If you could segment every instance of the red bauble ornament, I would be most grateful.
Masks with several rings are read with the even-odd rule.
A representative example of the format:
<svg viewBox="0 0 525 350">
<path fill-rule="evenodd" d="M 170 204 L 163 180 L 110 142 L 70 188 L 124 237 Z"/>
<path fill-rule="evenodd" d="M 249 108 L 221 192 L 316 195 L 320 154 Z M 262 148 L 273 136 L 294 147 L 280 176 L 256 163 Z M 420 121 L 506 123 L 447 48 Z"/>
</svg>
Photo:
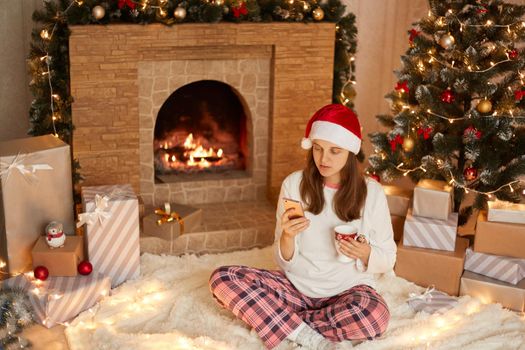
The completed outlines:
<svg viewBox="0 0 525 350">
<path fill-rule="evenodd" d="M 84 261 L 80 262 L 77 269 L 79 274 L 84 275 L 88 275 L 93 271 L 93 267 L 91 263 L 88 261 Z"/>
<path fill-rule="evenodd" d="M 441 95 L 441 100 L 446 103 L 450 103 L 454 102 L 455 98 L 455 96 L 453 92 L 449 89 L 448 89 L 444 91 L 443 92 Z"/>
<path fill-rule="evenodd" d="M 373 173 L 372 173 L 368 175 L 370 176 L 369 177 L 377 181 L 378 182 L 380 182 L 380 178 L 377 174 Z"/>
<path fill-rule="evenodd" d="M 516 49 L 512 49 L 512 50 L 507 51 L 508 56 L 510 59 L 514 59 L 518 58 L 519 54 L 519 53 Z"/>
<path fill-rule="evenodd" d="M 477 169 L 472 167 L 466 167 L 463 174 L 465 179 L 468 181 L 472 181 L 476 179 L 477 177 Z"/>
<path fill-rule="evenodd" d="M 34 277 L 39 280 L 44 281 L 48 278 L 49 274 L 49 273 L 48 269 L 44 266 L 38 266 L 34 268 Z"/>
</svg>

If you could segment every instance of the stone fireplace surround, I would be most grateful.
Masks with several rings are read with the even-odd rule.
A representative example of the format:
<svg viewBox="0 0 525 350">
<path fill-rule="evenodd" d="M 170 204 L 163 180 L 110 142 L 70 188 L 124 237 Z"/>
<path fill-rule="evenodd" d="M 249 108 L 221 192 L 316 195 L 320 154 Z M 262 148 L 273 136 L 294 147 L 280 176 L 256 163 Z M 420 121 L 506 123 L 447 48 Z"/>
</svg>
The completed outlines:
<svg viewBox="0 0 525 350">
<path fill-rule="evenodd" d="M 216 24 L 185 24 L 168 27 L 159 24 L 143 25 L 73 26 L 70 38 L 70 62 L 71 92 L 74 99 L 72 114 L 75 127 L 73 138 L 73 156 L 81 162 L 84 185 L 130 183 L 149 207 L 169 201 L 198 206 L 203 209 L 203 227 L 170 243 L 141 239 L 141 249 L 158 253 L 211 252 L 268 245 L 273 239 L 274 205 L 284 176 L 303 166 L 304 153 L 299 146 L 308 117 L 321 106 L 331 102 L 335 29 L 334 23 L 305 24 L 301 23 L 220 23 Z M 248 115 L 248 142 L 251 159 L 247 178 L 155 184 L 153 166 L 153 129 L 158 110 L 171 93 L 186 84 L 205 79 L 217 80 L 229 84 L 239 95 Z"/>
</svg>

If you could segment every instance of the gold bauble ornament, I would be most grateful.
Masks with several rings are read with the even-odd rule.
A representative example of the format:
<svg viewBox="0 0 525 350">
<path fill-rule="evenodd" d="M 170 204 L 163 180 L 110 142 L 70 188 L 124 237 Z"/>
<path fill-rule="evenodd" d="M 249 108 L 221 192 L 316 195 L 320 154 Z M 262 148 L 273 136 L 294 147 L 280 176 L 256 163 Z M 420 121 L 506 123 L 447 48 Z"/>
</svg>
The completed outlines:
<svg viewBox="0 0 525 350">
<path fill-rule="evenodd" d="M 408 137 L 406 137 L 405 139 L 404 137 L 402 148 L 403 146 L 403 150 L 407 152 L 411 152 L 413 150 L 414 146 L 414 141 L 412 138 Z"/>
<path fill-rule="evenodd" d="M 179 20 L 181 20 L 185 19 L 187 13 L 185 8 L 180 6 L 174 10 L 174 17 Z"/>
<path fill-rule="evenodd" d="M 439 45 L 445 49 L 450 49 L 455 43 L 455 38 L 449 33 L 446 34 L 440 37 L 439 41 Z"/>
<path fill-rule="evenodd" d="M 105 8 L 102 6 L 98 5 L 93 7 L 92 12 L 93 17 L 98 20 L 102 19 L 105 15 Z"/>
<path fill-rule="evenodd" d="M 303 11 L 307 13 L 310 12 L 311 8 L 310 4 L 309 3 L 305 1 L 303 5 Z"/>
<path fill-rule="evenodd" d="M 490 100 L 486 99 L 484 99 L 480 101 L 476 107 L 477 111 L 483 114 L 491 112 L 492 108 L 492 104 Z"/>
<path fill-rule="evenodd" d="M 324 11 L 320 8 L 318 7 L 312 11 L 312 17 L 317 21 L 321 21 L 324 17 Z"/>
<path fill-rule="evenodd" d="M 343 88 L 342 90 L 342 94 L 345 99 L 353 100 L 354 99 L 356 95 L 356 91 L 352 83 L 346 83 Z"/>
</svg>

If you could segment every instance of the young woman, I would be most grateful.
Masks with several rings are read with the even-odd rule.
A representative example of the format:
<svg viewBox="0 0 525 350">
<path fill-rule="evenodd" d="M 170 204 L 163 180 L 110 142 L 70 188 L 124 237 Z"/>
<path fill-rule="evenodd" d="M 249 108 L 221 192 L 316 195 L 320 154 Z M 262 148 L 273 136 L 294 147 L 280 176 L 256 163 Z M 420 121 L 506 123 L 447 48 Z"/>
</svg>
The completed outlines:
<svg viewBox="0 0 525 350">
<path fill-rule="evenodd" d="M 215 298 L 238 317 L 255 329 L 267 348 L 272 349 L 286 338 L 310 349 L 320 350 L 340 348 L 335 344 L 344 340 L 370 340 L 383 334 L 387 327 L 390 316 L 386 303 L 374 288 L 375 275 L 392 270 L 397 255 L 386 197 L 380 184 L 373 180 L 366 180 L 359 170 L 356 157 L 361 145 L 361 129 L 356 115 L 345 106 L 333 104 L 322 108 L 314 114 L 307 125 L 302 147 L 309 150 L 305 169 L 291 174 L 283 182 L 277 208 L 274 250 L 280 271 L 271 271 L 241 266 L 227 266 L 218 268 L 210 277 L 210 288 Z M 350 224 L 357 227 L 362 240 L 334 241 L 334 228 L 342 224 Z M 284 210 L 283 198 L 300 200 L 306 211 L 304 217 L 290 219 L 290 210 Z M 336 245 L 341 253 L 352 259 L 349 263 L 338 261 Z"/>
</svg>

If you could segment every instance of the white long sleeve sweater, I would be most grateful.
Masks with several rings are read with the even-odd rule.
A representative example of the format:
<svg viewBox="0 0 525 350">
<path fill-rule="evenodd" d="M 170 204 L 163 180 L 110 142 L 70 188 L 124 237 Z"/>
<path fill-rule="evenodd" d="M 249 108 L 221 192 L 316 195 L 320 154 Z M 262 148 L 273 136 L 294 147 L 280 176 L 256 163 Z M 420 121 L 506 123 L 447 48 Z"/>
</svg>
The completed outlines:
<svg viewBox="0 0 525 350">
<path fill-rule="evenodd" d="M 276 261 L 289 279 L 300 292 L 307 296 L 317 298 L 334 296 L 359 284 L 364 284 L 374 287 L 376 274 L 384 273 L 392 270 L 396 259 L 396 245 L 393 239 L 393 233 L 390 216 L 385 195 L 381 185 L 373 180 L 367 180 L 367 195 L 361 218 L 351 222 L 359 227 L 359 233 L 364 234 L 371 246 L 371 251 L 367 268 L 360 261 L 348 263 L 338 262 L 333 230 L 335 226 L 347 223 L 337 217 L 333 209 L 333 198 L 337 189 L 324 186 L 325 206 L 320 214 L 316 215 L 305 211 L 305 215 L 310 221 L 309 227 L 295 237 L 295 249 L 292 258 L 288 261 L 283 258 L 280 251 L 281 217 L 284 211 L 283 197 L 301 200 L 299 187 L 302 177 L 302 171 L 298 171 L 291 174 L 283 181 L 276 212 L 277 222 L 275 232 L 275 241 L 274 246 Z"/>
</svg>

